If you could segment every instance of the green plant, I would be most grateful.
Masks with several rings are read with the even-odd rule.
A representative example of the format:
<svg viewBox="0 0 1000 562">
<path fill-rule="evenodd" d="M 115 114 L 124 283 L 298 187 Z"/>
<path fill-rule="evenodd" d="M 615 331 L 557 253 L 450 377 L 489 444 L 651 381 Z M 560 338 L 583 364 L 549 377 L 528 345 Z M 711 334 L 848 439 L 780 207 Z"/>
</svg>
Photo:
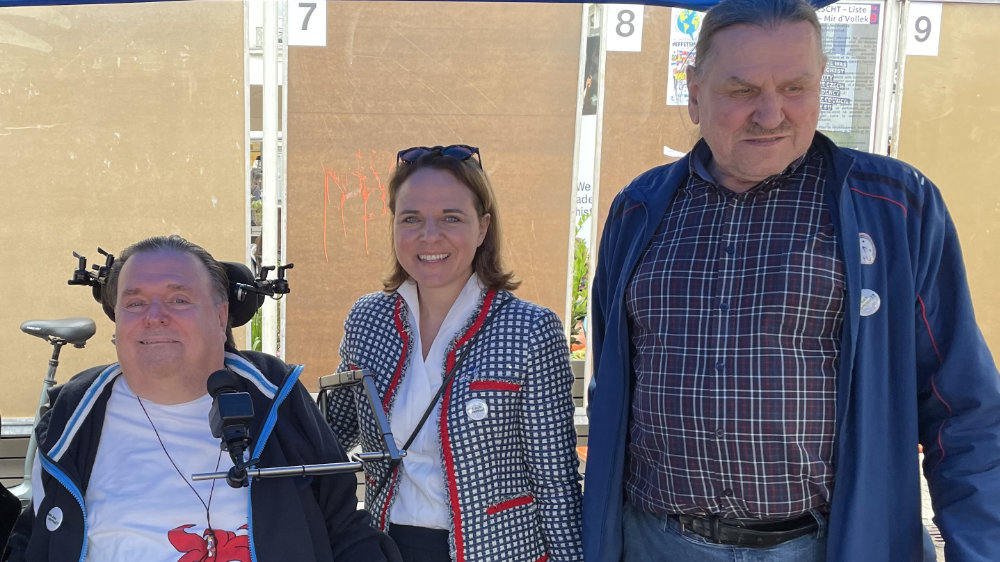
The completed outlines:
<svg viewBox="0 0 1000 562">
<path fill-rule="evenodd" d="M 584 359 L 586 354 L 586 336 L 584 328 L 588 306 L 589 282 L 589 249 L 584 239 L 580 237 L 581 229 L 591 214 L 585 213 L 580 218 L 575 230 L 573 270 L 573 282 L 574 294 L 571 302 L 570 317 L 570 338 L 571 356 L 575 359 Z"/>
<path fill-rule="evenodd" d="M 263 205 L 261 200 L 255 200 L 251 202 L 251 224 L 254 226 L 260 226 L 262 223 L 262 219 Z"/>
<path fill-rule="evenodd" d="M 262 351 L 262 314 L 261 310 L 257 310 L 251 320 L 251 349 L 254 351 Z"/>
</svg>

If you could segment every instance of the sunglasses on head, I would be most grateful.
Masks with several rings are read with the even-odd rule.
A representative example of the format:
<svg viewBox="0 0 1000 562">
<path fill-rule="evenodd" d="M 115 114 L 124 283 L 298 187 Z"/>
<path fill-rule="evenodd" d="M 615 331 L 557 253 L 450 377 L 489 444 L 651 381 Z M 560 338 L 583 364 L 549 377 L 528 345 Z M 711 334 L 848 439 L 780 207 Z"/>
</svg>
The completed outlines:
<svg viewBox="0 0 1000 562">
<path fill-rule="evenodd" d="M 397 167 L 400 163 L 409 164 L 414 163 L 423 156 L 429 153 L 435 153 L 462 161 L 468 160 L 475 155 L 481 169 L 482 167 L 481 155 L 478 148 L 472 146 L 461 144 L 429 147 L 424 146 L 412 147 L 399 151 L 397 155 Z"/>
</svg>

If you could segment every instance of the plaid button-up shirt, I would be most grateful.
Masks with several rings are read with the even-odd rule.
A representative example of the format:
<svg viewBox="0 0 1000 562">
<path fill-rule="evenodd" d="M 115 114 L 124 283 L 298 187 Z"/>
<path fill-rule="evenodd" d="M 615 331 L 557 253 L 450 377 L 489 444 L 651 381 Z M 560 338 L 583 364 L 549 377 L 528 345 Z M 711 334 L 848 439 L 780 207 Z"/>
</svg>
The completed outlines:
<svg viewBox="0 0 1000 562">
<path fill-rule="evenodd" d="M 625 492 L 632 504 L 649 513 L 721 514 L 726 517 L 783 518 L 826 507 L 832 495 L 835 410 L 835 385 L 843 313 L 845 278 L 830 216 L 823 199 L 824 161 L 813 149 L 780 174 L 739 195 L 714 184 L 706 170 L 710 153 L 702 140 L 694 149 L 689 180 L 677 193 L 628 285 L 626 296 L 634 377 Z"/>
</svg>

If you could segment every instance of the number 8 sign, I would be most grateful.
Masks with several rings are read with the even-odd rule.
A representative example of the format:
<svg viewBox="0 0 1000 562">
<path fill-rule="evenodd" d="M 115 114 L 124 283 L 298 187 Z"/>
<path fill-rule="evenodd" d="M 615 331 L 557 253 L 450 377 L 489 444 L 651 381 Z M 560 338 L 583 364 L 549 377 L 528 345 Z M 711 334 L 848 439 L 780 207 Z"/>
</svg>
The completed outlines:
<svg viewBox="0 0 1000 562">
<path fill-rule="evenodd" d="M 640 52 L 642 43 L 643 5 L 615 4 L 617 5 L 605 5 L 605 17 L 604 33 L 606 37 L 606 51 L 617 51 Z"/>
</svg>

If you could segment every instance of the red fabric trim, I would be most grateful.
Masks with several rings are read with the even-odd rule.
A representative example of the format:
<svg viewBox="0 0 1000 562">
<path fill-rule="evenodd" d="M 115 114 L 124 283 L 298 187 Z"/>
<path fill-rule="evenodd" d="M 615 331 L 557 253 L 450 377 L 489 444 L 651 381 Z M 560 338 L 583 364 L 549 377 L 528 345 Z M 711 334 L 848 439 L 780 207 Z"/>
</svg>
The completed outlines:
<svg viewBox="0 0 1000 562">
<path fill-rule="evenodd" d="M 402 317 L 403 298 L 398 296 L 393 312 L 394 325 L 402 341 L 402 351 L 392 378 L 387 388 L 386 393 L 383 399 L 383 407 L 388 411 L 391 399 L 398 386 L 398 384 L 403 373 L 403 368 L 407 355 L 409 335 L 404 329 Z"/>
<path fill-rule="evenodd" d="M 441 413 L 439 422 L 439 426 L 446 474 L 453 517 L 453 533 L 456 551 L 455 562 L 465 562 L 464 541 L 461 510 L 458 494 L 455 468 L 448 430 L 448 414 L 452 389 L 454 384 L 454 379 L 451 380 L 442 397 Z M 479 314 L 474 322 L 462 337 L 458 339 L 450 351 L 447 358 L 445 376 L 454 368 L 456 357 L 456 351 L 473 336 L 481 328 L 496 294 L 495 290 L 488 290 Z"/>
<path fill-rule="evenodd" d="M 389 483 L 387 484 L 388 488 L 387 498 L 381 510 L 379 521 L 379 526 L 380 530 L 385 531 L 387 530 L 387 517 L 393 495 L 393 481 L 395 478 L 399 468 L 398 464 L 391 473 Z"/>
<path fill-rule="evenodd" d="M 547 562 L 550 556 L 547 552 L 546 554 L 537 559 L 537 561 L 535 562 Z"/>
<path fill-rule="evenodd" d="M 505 501 L 487 508 L 487 515 L 493 515 L 502 511 L 513 508 L 532 503 L 534 500 L 533 495 L 530 494 Z"/>
<path fill-rule="evenodd" d="M 939 362 L 942 362 L 943 360 L 935 339 L 931 331 L 930 325 L 927 317 L 925 303 L 919 295 L 917 298 L 921 308 L 921 316 L 930 339 L 936 356 Z"/>
<path fill-rule="evenodd" d="M 862 195 L 868 196 L 874 198 L 885 200 L 898 206 L 902 209 L 905 217 L 907 216 L 907 210 L 905 206 L 901 203 L 897 201 L 887 197 L 864 192 L 860 190 L 855 188 L 851 188 L 851 190 Z"/>
<path fill-rule="evenodd" d="M 442 397 L 440 421 L 440 432 L 451 505 L 453 515 L 454 531 L 454 539 L 456 550 L 456 562 L 464 562 L 463 533 L 461 519 L 461 512 L 456 481 L 456 473 L 447 429 L 448 415 L 448 408 L 450 403 L 452 384 L 449 384 Z"/>
<path fill-rule="evenodd" d="M 481 309 L 476 319 L 463 336 L 455 342 L 447 357 L 445 377 L 451 371 L 455 364 L 457 351 L 464 344 L 472 338 L 481 327 L 488 313 L 493 300 L 496 294 L 495 290 L 489 290 L 486 295 Z"/>
<path fill-rule="evenodd" d="M 470 390 L 475 391 L 481 390 L 490 391 L 511 391 L 516 392 L 520 390 L 521 386 L 520 384 L 510 382 L 492 381 L 474 381 L 470 383 Z"/>
<path fill-rule="evenodd" d="M 632 206 L 628 208 L 623 210 L 621 216 L 623 217 L 632 210 L 642 206 L 641 202 Z"/>
<path fill-rule="evenodd" d="M 930 327 L 929 321 L 927 318 L 926 307 L 922 297 L 918 296 L 917 299 L 921 309 L 921 318 L 924 323 L 928 336 L 930 339 L 936 356 L 939 362 L 944 361 Z M 952 417 L 952 409 L 950 405 L 941 395 L 937 388 L 933 377 L 931 377 L 932 390 L 936 398 L 945 406 L 948 411 L 948 417 Z M 941 437 L 943 430 L 943 422 L 937 433 L 937 443 L 941 453 L 941 457 L 938 461 L 938 463 L 944 460 L 946 453 Z"/>
</svg>

